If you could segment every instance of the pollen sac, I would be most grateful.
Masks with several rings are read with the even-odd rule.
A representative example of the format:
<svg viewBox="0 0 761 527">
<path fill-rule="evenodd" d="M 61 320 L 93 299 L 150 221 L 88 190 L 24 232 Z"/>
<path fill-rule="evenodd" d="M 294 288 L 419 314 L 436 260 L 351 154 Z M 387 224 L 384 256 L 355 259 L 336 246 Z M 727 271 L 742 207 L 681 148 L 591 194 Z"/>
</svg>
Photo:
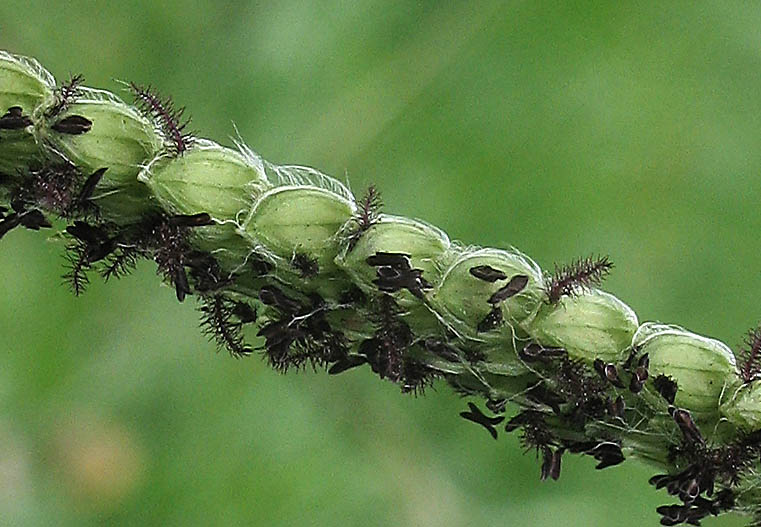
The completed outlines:
<svg viewBox="0 0 761 527">
<path fill-rule="evenodd" d="M 87 118 L 77 115 L 70 115 L 53 124 L 51 127 L 54 131 L 65 134 L 74 135 L 78 135 L 89 132 L 92 126 L 92 122 Z"/>
<path fill-rule="evenodd" d="M 545 347 L 559 347 L 565 349 L 571 359 L 581 359 L 592 365 L 597 358 L 604 363 L 618 364 L 625 356 L 638 325 L 636 314 L 625 304 L 612 295 L 599 290 L 590 290 L 581 295 L 562 297 L 556 304 L 543 304 L 535 318 L 523 325 L 534 341 Z"/>
<path fill-rule="evenodd" d="M 450 241 L 444 233 L 426 223 L 395 216 L 381 215 L 376 223 L 367 230 L 351 249 L 345 249 L 335 262 L 349 274 L 363 291 L 370 293 L 384 291 L 395 294 L 402 302 L 411 301 L 411 295 L 422 299 L 430 291 L 440 275 L 438 265 L 439 261 L 450 246 Z"/>
<path fill-rule="evenodd" d="M 737 379 L 734 355 L 726 345 L 719 341 L 695 334 L 678 327 L 651 323 L 646 323 L 640 327 L 633 339 L 633 346 L 649 356 L 649 372 L 651 377 L 656 378 L 663 376 L 673 379 L 678 387 L 673 403 L 676 407 L 688 409 L 697 420 L 713 417 L 717 414 L 720 398 L 730 382 Z M 654 387 L 647 383 L 643 392 L 660 401 L 664 400 Z"/>
<path fill-rule="evenodd" d="M 499 309 L 502 313 L 507 331 L 511 331 L 511 326 L 524 321 L 534 313 L 540 305 L 544 287 L 542 273 L 538 266 L 528 258 L 520 253 L 494 249 L 481 249 L 460 255 L 445 271 L 432 296 L 432 302 L 448 323 L 460 332 L 470 336 L 476 336 L 484 327 L 484 322 L 495 309 Z M 487 280 L 483 277 L 494 278 L 494 280 Z"/>
<path fill-rule="evenodd" d="M 470 274 L 478 279 L 493 283 L 499 280 L 506 280 L 508 277 L 503 272 L 488 265 L 485 264 L 472 267 L 469 270 Z"/>
<path fill-rule="evenodd" d="M 197 250 L 210 252 L 223 246 L 226 250 L 214 253 L 224 270 L 239 266 L 245 261 L 250 247 L 236 231 L 236 226 L 243 222 L 257 199 L 271 186 L 260 168 L 252 165 L 239 152 L 205 140 L 196 140 L 191 147 L 180 156 L 158 156 L 138 176 L 139 181 L 147 185 L 153 197 L 167 213 L 186 216 L 192 216 L 204 213 L 210 215 L 213 225 L 192 228 L 191 242 Z"/>
<path fill-rule="evenodd" d="M 32 59 L 16 56 L 0 51 L 0 173 L 15 176 L 18 172 L 37 165 L 41 158 L 41 153 L 32 132 L 33 116 L 38 108 L 53 99 L 55 81 L 50 73 Z"/>
<path fill-rule="evenodd" d="M 22 108 L 18 106 L 14 106 L 9 108 L 7 112 L 0 117 L 0 130 L 19 130 L 30 126 L 34 123 L 29 116 L 23 114 Z"/>
<path fill-rule="evenodd" d="M 42 118 L 42 122 L 37 124 L 35 131 L 39 142 L 48 146 L 50 151 L 75 165 L 85 174 L 90 174 L 104 168 L 108 168 L 89 198 L 94 205 L 103 205 L 104 218 L 119 224 L 136 222 L 156 207 L 147 188 L 136 180 L 142 166 L 160 152 L 162 141 L 152 124 L 135 110 L 110 93 L 81 87 L 80 92 L 60 113 Z"/>
</svg>

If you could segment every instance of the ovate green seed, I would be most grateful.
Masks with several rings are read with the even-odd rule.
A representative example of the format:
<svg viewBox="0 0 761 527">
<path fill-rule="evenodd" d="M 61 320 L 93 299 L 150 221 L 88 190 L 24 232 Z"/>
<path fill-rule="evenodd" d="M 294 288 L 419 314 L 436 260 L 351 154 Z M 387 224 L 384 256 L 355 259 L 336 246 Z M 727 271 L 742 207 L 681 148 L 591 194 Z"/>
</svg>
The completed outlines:
<svg viewBox="0 0 761 527">
<path fill-rule="evenodd" d="M 447 236 L 440 230 L 423 222 L 396 216 L 383 215 L 363 234 L 352 248 L 346 247 L 335 262 L 350 275 L 358 286 L 367 292 L 377 292 L 378 266 L 368 264 L 368 258 L 380 253 L 391 253 L 408 258 L 411 269 L 421 270 L 421 277 L 432 288 L 441 278 L 441 259 L 449 249 L 450 242 Z M 403 288 L 402 296 L 408 297 L 411 293 Z"/>
<path fill-rule="evenodd" d="M 206 212 L 218 221 L 235 220 L 243 221 L 250 211 L 253 203 L 271 186 L 258 168 L 251 166 L 239 152 L 219 145 L 210 141 L 197 140 L 191 148 L 178 157 L 162 156 L 154 160 L 139 176 L 139 180 L 147 184 L 155 197 L 165 210 L 173 214 L 191 215 Z"/>
<path fill-rule="evenodd" d="M 0 51 L 0 118 L 5 117 L 0 132 L 0 174 L 15 176 L 18 172 L 39 165 L 41 154 L 32 132 L 32 119 L 37 109 L 52 100 L 55 81 L 53 77 L 33 59 L 19 57 Z"/>
<path fill-rule="evenodd" d="M 44 102 L 52 99 L 55 82 L 54 77 L 34 59 L 15 56 L 0 50 L 0 113 L 4 114 L 10 108 L 16 106 L 20 107 L 25 115 L 31 116 L 38 107 Z"/>
<path fill-rule="evenodd" d="M 445 272 L 436 287 L 432 297 L 432 303 L 450 326 L 467 335 L 476 335 L 477 327 L 494 307 L 488 301 L 496 293 L 507 286 L 515 276 L 524 276 L 529 279 L 522 290 L 500 302 L 504 318 L 509 323 L 523 322 L 537 310 L 543 295 L 543 276 L 538 266 L 527 257 L 519 253 L 495 249 L 483 249 L 461 254 Z M 492 281 L 477 278 L 471 270 L 481 268 L 488 268 L 498 272 L 505 278 Z"/>
<path fill-rule="evenodd" d="M 351 217 L 354 211 L 354 204 L 343 197 L 323 188 L 311 186 L 281 186 L 266 192 L 255 204 L 243 227 L 244 232 L 269 252 L 289 263 L 297 253 L 314 260 L 320 268 L 333 267 L 333 261 L 338 251 L 338 241 L 336 236 L 341 228 Z"/>
<path fill-rule="evenodd" d="M 754 431 L 761 428 L 761 382 L 743 383 L 737 381 L 727 388 L 722 397 L 722 402 L 720 408 L 721 414 L 727 418 L 731 423 L 747 431 Z"/>
<path fill-rule="evenodd" d="M 665 375 L 676 381 L 678 387 L 674 404 L 679 407 L 685 408 L 698 417 L 707 417 L 717 413 L 721 394 L 736 376 L 735 357 L 729 348 L 722 342 L 695 334 L 678 327 L 651 323 L 645 323 L 637 332 L 632 343 L 642 354 L 647 353 L 649 357 L 649 370 L 651 379 L 661 375 Z M 652 393 L 654 389 L 649 382 L 645 388 Z"/>
<path fill-rule="evenodd" d="M 614 296 L 599 290 L 591 290 L 576 296 L 564 296 L 556 304 L 543 304 L 535 318 L 524 325 L 527 332 L 538 343 L 546 346 L 565 348 L 571 358 L 583 359 L 586 363 L 591 363 L 598 358 L 606 362 L 619 362 L 631 345 L 631 340 L 638 326 L 637 318 L 632 309 Z"/>
<path fill-rule="evenodd" d="M 214 254 L 225 270 L 230 271 L 243 263 L 251 249 L 237 231 L 237 227 L 248 215 L 254 202 L 271 186 L 262 171 L 249 163 L 239 152 L 205 140 L 196 140 L 192 146 L 180 156 L 158 156 L 139 174 L 138 179 L 149 187 L 154 198 L 169 215 L 192 215 L 202 213 L 208 213 L 217 224 L 192 229 L 192 241 L 196 249 L 209 252 L 217 250 Z"/>
<path fill-rule="evenodd" d="M 104 218 L 119 223 L 130 223 L 142 219 L 151 208 L 150 195 L 146 187 L 136 180 L 145 162 L 151 159 L 162 149 L 162 141 L 150 122 L 132 108 L 110 93 L 83 88 L 83 94 L 63 112 L 46 120 L 37 127 L 38 140 L 50 145 L 52 150 L 77 166 L 86 176 L 102 168 L 108 168 L 91 198 L 94 203 L 102 206 Z M 88 131 L 75 134 L 58 131 L 68 129 L 57 125 L 63 121 L 74 117 L 83 118 L 92 123 Z"/>
</svg>

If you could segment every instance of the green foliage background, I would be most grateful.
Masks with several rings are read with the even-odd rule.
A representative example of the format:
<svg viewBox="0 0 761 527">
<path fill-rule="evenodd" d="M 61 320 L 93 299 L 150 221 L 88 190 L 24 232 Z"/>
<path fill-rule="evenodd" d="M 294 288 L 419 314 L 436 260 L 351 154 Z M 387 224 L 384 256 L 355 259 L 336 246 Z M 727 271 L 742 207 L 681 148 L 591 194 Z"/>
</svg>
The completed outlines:
<svg viewBox="0 0 761 527">
<path fill-rule="evenodd" d="M 114 79 L 150 83 L 188 107 L 199 133 L 229 144 L 234 122 L 247 142 L 271 161 L 308 164 L 350 181 L 356 192 L 375 182 L 383 192 L 387 211 L 426 219 L 468 244 L 518 247 L 546 267 L 591 253 L 608 253 L 618 266 L 606 287 L 633 306 L 642 319 L 677 323 L 737 346 L 745 329 L 761 319 L 761 212 L 761 96 L 761 4 L 749 2 L 455 2 L 367 0 L 312 2 L 91 1 L 5 0 L 0 5 L 0 49 L 36 57 L 60 79 L 81 71 L 90 85 L 120 90 Z M 0 243 L 0 520 L 3 525 L 413 525 L 418 526 L 513 525 L 656 525 L 655 507 L 672 501 L 646 484 L 653 470 L 633 462 L 597 473 L 591 460 L 565 459 L 561 481 L 540 483 L 534 455 L 523 455 L 516 438 L 493 439 L 456 415 L 466 405 L 443 385 L 421 398 L 408 398 L 364 369 L 329 379 L 324 373 L 277 375 L 256 358 L 238 361 L 217 353 L 199 332 L 192 300 L 178 306 L 170 289 L 159 286 L 151 264 L 116 284 L 94 284 L 82 298 L 74 298 L 61 283 L 61 245 L 44 242 L 46 235 L 16 231 Z M 744 524 L 740 517 L 705 521 L 710 526 Z"/>
</svg>

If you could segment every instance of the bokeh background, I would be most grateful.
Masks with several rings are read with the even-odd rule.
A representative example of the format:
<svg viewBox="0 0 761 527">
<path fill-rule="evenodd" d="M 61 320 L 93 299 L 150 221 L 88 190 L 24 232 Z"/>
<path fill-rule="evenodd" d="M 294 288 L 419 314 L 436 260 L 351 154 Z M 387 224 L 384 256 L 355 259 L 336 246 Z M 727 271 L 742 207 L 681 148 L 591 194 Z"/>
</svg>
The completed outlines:
<svg viewBox="0 0 761 527">
<path fill-rule="evenodd" d="M 761 4 L 753 2 L 599 2 L 338 0 L 314 2 L 93 1 L 5 0 L 0 3 L 0 49 L 36 57 L 59 78 L 82 72 L 90 85 L 119 90 L 116 79 L 150 83 L 188 107 L 199 134 L 230 144 L 234 123 L 249 144 L 272 162 L 309 164 L 348 181 L 357 192 L 374 182 L 383 192 L 387 211 L 418 217 L 443 227 L 453 238 L 476 244 L 520 248 L 546 268 L 586 254 L 608 254 L 617 266 L 606 287 L 633 306 L 642 319 L 676 323 L 738 346 L 745 330 L 761 319 Z M 94 284 L 83 297 L 74 298 L 62 284 L 61 246 L 45 234 L 17 231 L 2 240 L 0 258 L 0 525 L 229 525 L 600 526 L 657 525 L 655 507 L 672 501 L 646 484 L 653 470 L 633 462 L 597 473 L 592 459 L 565 459 L 561 481 L 540 483 L 534 454 L 523 455 L 516 438 L 503 436 L 497 441 L 456 415 L 466 404 L 443 385 L 416 400 L 361 369 L 331 379 L 323 373 L 277 375 L 255 357 L 237 361 L 217 352 L 199 332 L 192 301 L 179 305 L 148 263 L 118 283 Z M 707 526 L 743 525 L 743 518 L 706 519 Z"/>
</svg>

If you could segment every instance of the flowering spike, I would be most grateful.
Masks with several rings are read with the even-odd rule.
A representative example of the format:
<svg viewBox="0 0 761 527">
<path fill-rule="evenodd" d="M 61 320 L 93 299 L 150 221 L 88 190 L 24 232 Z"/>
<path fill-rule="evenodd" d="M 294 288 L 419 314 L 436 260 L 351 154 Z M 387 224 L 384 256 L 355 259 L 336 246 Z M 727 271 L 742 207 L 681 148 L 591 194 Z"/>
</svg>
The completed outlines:
<svg viewBox="0 0 761 527">
<path fill-rule="evenodd" d="M 541 457 L 541 479 L 558 479 L 564 453 L 594 456 L 600 469 L 642 456 L 663 469 L 651 482 L 682 501 L 658 508 L 664 524 L 699 523 L 702 518 L 731 510 L 760 516 L 761 460 L 761 383 L 753 382 L 761 372 L 761 326 L 749 332 L 737 362 L 725 344 L 674 327 L 640 322 L 632 309 L 614 296 L 597 288 L 613 266 L 607 257 L 583 258 L 546 275 L 536 263 L 516 250 L 471 247 L 450 241 L 444 232 L 422 221 L 380 213 L 381 199 L 374 185 L 358 201 L 346 186 L 312 168 L 270 164 L 239 141 L 235 150 L 189 135 L 183 111 L 148 87 L 131 84 L 138 108 L 105 91 L 83 87 L 80 75 L 60 85 L 34 61 L 0 51 L 0 237 L 17 226 L 33 230 L 51 226 L 48 217 L 56 216 L 68 225 L 59 237 L 69 240 L 67 278 L 76 295 L 86 287 L 90 269 L 107 279 L 125 274 L 142 258 L 151 259 L 180 302 L 190 294 L 199 299 L 203 331 L 236 358 L 254 353 L 242 337 L 248 325 L 263 338 L 262 356 L 277 371 L 320 367 L 333 375 L 367 364 L 376 375 L 394 383 L 405 393 L 418 394 L 440 378 L 461 394 L 482 398 L 497 417 L 486 417 L 473 402 L 463 416 L 482 425 L 495 437 L 509 401 L 521 409 L 504 430 L 522 429 L 522 444 Z"/>
</svg>

